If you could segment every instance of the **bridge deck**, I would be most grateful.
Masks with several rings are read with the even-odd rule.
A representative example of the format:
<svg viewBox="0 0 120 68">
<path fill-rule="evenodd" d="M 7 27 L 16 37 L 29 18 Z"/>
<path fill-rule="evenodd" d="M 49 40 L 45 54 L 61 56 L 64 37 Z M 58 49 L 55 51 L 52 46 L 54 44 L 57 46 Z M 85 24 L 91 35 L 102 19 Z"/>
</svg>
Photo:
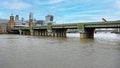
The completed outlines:
<svg viewBox="0 0 120 68">
<path fill-rule="evenodd" d="M 62 24 L 46 25 L 42 26 L 34 26 L 30 28 L 31 27 L 18 26 L 14 26 L 16 27 L 12 29 L 14 30 L 16 30 L 23 29 L 21 30 L 35 29 L 63 29 L 61 28 L 68 29 L 77 29 L 81 28 L 79 29 L 83 28 L 81 29 L 86 28 L 120 28 L 120 20 L 116 21 L 112 21 L 104 22 L 90 22 L 76 23 Z"/>
</svg>

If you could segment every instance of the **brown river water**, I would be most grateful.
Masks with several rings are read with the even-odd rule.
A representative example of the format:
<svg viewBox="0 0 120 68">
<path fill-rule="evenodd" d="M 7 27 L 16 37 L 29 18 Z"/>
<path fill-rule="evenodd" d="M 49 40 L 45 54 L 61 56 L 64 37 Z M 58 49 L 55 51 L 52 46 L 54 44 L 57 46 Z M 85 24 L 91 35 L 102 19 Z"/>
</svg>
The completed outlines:
<svg viewBox="0 0 120 68">
<path fill-rule="evenodd" d="M 32 36 L 14 35 L 8 35 L 6 34 L 0 35 L 0 68 L 120 68 L 120 36 L 119 34 L 109 33 L 96 33 L 94 39 L 80 39 L 80 35 L 78 34 L 70 33 L 72 34 L 67 34 L 67 38 L 49 37 Z"/>
</svg>

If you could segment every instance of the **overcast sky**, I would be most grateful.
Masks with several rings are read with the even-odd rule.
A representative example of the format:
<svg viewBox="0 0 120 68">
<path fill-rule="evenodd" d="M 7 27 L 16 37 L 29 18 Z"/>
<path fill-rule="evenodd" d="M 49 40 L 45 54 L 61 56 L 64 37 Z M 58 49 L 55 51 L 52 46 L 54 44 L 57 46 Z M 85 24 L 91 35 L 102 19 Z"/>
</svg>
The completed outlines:
<svg viewBox="0 0 120 68">
<path fill-rule="evenodd" d="M 9 18 L 9 17 L 13 12 L 13 16 L 14 15 L 18 14 L 20 17 L 24 17 L 26 21 L 27 19 L 28 21 L 29 13 L 30 12 L 32 12 L 34 14 L 34 18 L 38 19 L 36 20 L 40 20 L 43 19 L 44 21 L 45 15 L 50 14 L 54 15 L 56 23 L 71 23 L 86 22 L 91 21 L 89 22 L 96 21 L 102 21 L 101 18 L 104 18 L 108 20 L 120 20 L 120 0 L 0 0 L 0 18 L 10 19 Z"/>
</svg>

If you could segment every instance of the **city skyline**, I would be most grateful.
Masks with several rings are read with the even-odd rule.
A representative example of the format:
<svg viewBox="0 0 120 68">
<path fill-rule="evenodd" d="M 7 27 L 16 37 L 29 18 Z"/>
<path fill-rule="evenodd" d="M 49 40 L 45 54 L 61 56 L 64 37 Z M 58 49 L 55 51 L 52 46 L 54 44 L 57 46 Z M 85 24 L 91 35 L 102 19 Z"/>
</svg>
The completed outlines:
<svg viewBox="0 0 120 68">
<path fill-rule="evenodd" d="M 26 0 L 4 0 L 3 2 L 2 0 L 0 6 L 3 8 L 0 8 L 0 18 L 7 19 L 9 19 L 9 15 L 10 16 L 12 12 L 14 16 L 19 14 L 20 18 L 22 17 L 26 19 L 24 20 L 28 20 L 29 18 L 29 14 L 31 11 L 34 15 L 34 18 L 38 20 L 44 20 L 44 16 L 48 15 L 49 14 L 54 15 L 55 17 L 56 24 L 57 23 L 72 23 L 93 21 L 102 21 L 102 18 L 105 18 L 107 20 L 120 20 L 120 0 L 107 0 L 103 1 L 93 0 L 76 0 L 72 1 L 66 0 L 32 0 L 34 1 Z"/>
</svg>

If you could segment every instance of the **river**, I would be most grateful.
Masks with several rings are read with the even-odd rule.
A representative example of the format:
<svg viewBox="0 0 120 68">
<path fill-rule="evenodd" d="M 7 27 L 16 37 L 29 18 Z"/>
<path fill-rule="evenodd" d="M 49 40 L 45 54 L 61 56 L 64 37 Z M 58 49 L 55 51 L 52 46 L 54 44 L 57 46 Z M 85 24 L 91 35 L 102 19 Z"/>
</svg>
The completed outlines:
<svg viewBox="0 0 120 68">
<path fill-rule="evenodd" d="M 120 36 L 119 34 L 109 33 L 96 33 L 94 39 L 80 39 L 79 34 L 75 34 L 71 33 L 73 34 L 67 34 L 67 38 L 48 37 L 29 36 L 17 35 L 8 35 L 6 34 L 0 35 L 0 68 L 120 68 Z"/>
</svg>

